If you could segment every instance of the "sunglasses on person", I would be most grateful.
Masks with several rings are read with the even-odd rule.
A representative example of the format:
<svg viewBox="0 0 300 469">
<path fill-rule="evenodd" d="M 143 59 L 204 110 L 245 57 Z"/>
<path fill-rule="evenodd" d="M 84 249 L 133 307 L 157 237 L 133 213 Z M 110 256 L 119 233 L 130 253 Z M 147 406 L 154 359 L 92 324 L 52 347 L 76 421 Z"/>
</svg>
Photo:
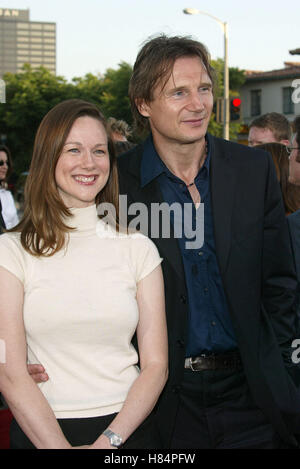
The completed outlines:
<svg viewBox="0 0 300 469">
<path fill-rule="evenodd" d="M 0 160 L 0 167 L 6 165 L 8 168 L 9 166 L 9 162 L 7 161 Z"/>
</svg>

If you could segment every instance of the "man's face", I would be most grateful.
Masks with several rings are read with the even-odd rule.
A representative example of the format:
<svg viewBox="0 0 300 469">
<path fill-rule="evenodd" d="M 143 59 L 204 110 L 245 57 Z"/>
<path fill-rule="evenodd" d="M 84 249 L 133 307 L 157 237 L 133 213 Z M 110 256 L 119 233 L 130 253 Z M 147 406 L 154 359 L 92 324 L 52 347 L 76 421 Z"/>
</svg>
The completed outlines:
<svg viewBox="0 0 300 469">
<path fill-rule="evenodd" d="M 248 145 L 251 147 L 262 144 L 269 143 L 277 142 L 276 138 L 271 130 L 267 128 L 251 127 L 249 132 L 248 141 Z"/>
<path fill-rule="evenodd" d="M 193 143 L 203 139 L 206 133 L 213 106 L 213 102 L 212 83 L 201 61 L 198 57 L 183 57 L 175 61 L 172 73 L 165 86 L 159 83 L 154 90 L 153 100 L 149 103 L 142 102 L 138 106 L 139 111 L 144 117 L 148 117 L 153 135 L 154 141 L 161 144 L 173 142 L 181 144 Z"/>
</svg>

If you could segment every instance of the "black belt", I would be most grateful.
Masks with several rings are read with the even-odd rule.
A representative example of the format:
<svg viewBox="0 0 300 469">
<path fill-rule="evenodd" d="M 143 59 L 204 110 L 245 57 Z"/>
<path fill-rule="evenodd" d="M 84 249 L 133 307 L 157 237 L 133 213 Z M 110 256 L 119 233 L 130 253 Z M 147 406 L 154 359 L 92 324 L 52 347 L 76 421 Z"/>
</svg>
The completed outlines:
<svg viewBox="0 0 300 469">
<path fill-rule="evenodd" d="M 203 355 L 196 357 L 189 357 L 185 359 L 185 368 L 193 371 L 214 370 L 231 370 L 237 370 L 242 368 L 242 362 L 238 351 L 234 351 L 221 354 L 217 354 Z"/>
</svg>

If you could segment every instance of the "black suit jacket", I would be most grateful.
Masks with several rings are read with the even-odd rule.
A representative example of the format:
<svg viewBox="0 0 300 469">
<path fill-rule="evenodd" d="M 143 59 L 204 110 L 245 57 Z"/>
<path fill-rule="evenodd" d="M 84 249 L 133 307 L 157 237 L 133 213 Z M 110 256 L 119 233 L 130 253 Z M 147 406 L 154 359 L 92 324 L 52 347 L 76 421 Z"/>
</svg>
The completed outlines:
<svg viewBox="0 0 300 469">
<path fill-rule="evenodd" d="M 4 220 L 2 214 L 2 208 L 1 199 L 0 201 L 0 234 L 2 234 L 4 229 L 5 229 L 5 225 Z"/>
<path fill-rule="evenodd" d="M 297 211 L 288 216 L 288 221 L 290 232 L 293 252 L 295 263 L 296 272 L 297 272 L 298 281 L 300 281 L 300 210 L 297 210 Z"/>
<path fill-rule="evenodd" d="M 211 195 L 217 258 L 233 324 L 247 379 L 253 396 L 257 404 L 265 413 L 283 439 L 292 445 L 297 443 L 292 433 L 297 432 L 300 412 L 300 397 L 295 381 L 299 372 L 291 360 L 291 342 L 296 336 L 295 307 L 295 292 L 297 284 L 292 258 L 288 230 L 280 190 L 271 158 L 268 153 L 213 137 L 208 135 L 212 152 L 211 161 Z M 181 255 L 176 238 L 169 239 L 153 239 L 163 259 L 162 267 L 164 274 L 169 342 L 169 379 L 157 405 L 157 416 L 164 445 L 168 449 L 175 419 L 184 367 L 186 332 L 188 313 L 187 291 Z M 143 149 L 141 145 L 118 158 L 120 181 L 120 193 L 128 195 L 128 203 L 144 202 L 150 210 L 151 203 L 164 202 L 156 179 L 141 189 L 140 176 L 140 167 Z"/>
</svg>

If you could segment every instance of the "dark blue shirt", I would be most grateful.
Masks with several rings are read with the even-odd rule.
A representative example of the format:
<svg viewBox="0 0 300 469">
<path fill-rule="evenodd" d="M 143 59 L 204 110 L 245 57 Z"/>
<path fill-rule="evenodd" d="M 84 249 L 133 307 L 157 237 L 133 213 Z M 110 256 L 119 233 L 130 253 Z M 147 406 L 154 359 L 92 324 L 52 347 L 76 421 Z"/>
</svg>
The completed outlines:
<svg viewBox="0 0 300 469">
<path fill-rule="evenodd" d="M 211 154 L 209 146 L 208 153 L 205 161 L 194 181 L 201 197 L 201 201 L 204 205 L 204 242 L 202 246 L 195 249 L 187 248 L 187 241 L 191 241 L 190 235 L 186 236 L 186 230 L 182 227 L 182 237 L 178 238 L 185 274 L 188 294 L 189 308 L 188 336 L 186 350 L 186 356 L 197 356 L 203 353 L 218 353 L 236 349 L 237 345 L 229 312 L 216 257 L 210 191 L 210 181 L 209 177 Z M 196 227 L 196 218 L 197 212 L 189 192 L 184 182 L 169 171 L 158 155 L 153 143 L 152 137 L 149 137 L 145 143 L 141 166 L 141 176 L 142 188 L 156 177 L 164 199 L 170 206 L 175 202 L 181 204 L 190 204 L 193 231 Z"/>
</svg>

